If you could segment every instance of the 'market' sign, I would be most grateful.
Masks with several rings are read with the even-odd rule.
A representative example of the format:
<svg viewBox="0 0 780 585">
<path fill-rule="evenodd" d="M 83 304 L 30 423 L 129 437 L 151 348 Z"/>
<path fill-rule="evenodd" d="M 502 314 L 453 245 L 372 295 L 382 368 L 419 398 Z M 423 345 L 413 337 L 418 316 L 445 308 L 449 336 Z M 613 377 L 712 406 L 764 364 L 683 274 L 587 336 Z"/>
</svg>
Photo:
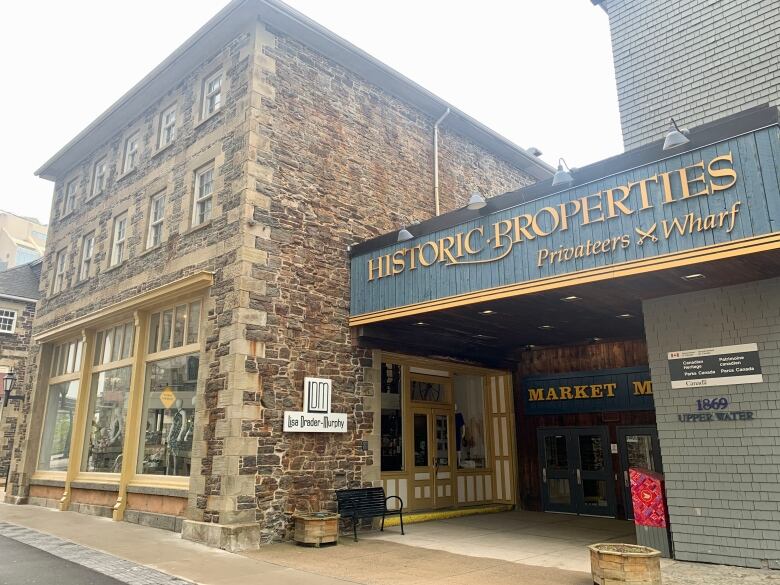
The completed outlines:
<svg viewBox="0 0 780 585">
<path fill-rule="evenodd" d="M 331 413 L 332 380 L 328 379 L 305 377 L 304 382 L 304 411 L 284 411 L 283 432 L 334 432 L 343 433 L 347 431 L 347 415 L 343 413 Z"/>
<path fill-rule="evenodd" d="M 757 343 L 670 352 L 668 356 L 672 388 L 702 387 L 754 383 L 759 383 L 763 381 Z"/>
</svg>

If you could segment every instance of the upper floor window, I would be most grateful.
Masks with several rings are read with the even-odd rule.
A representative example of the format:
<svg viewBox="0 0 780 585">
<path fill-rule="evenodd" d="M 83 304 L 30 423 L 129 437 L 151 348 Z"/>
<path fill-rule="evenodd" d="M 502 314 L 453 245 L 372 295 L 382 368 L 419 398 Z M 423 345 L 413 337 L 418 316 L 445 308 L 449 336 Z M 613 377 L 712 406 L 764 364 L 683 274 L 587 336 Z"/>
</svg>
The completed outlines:
<svg viewBox="0 0 780 585">
<path fill-rule="evenodd" d="M 95 341 L 95 351 L 93 363 L 94 366 L 106 365 L 111 363 L 129 358 L 133 356 L 133 350 L 135 329 L 132 322 L 127 322 L 109 328 L 96 334 Z"/>
<path fill-rule="evenodd" d="M 160 352 L 184 347 L 193 350 L 186 347 L 199 342 L 199 332 L 201 313 L 201 300 L 196 300 L 191 302 L 167 307 L 150 315 L 148 347 L 148 354 L 155 354 Z"/>
<path fill-rule="evenodd" d="M 139 147 L 139 134 L 137 133 L 128 138 L 125 142 L 123 169 L 123 173 L 127 173 L 135 169 L 138 163 Z"/>
<path fill-rule="evenodd" d="M 151 197 L 149 219 L 149 227 L 147 241 L 147 248 L 152 248 L 158 245 L 162 242 L 162 235 L 164 217 L 165 197 L 165 193 L 160 193 Z"/>
<path fill-rule="evenodd" d="M 114 266 L 117 265 L 123 261 L 125 256 L 127 220 L 127 214 L 126 212 L 114 218 L 114 225 L 110 261 L 110 266 Z"/>
<path fill-rule="evenodd" d="M 41 257 L 41 255 L 38 251 L 28 247 L 19 245 L 16 249 L 15 260 L 16 265 L 19 265 L 31 262 Z"/>
<path fill-rule="evenodd" d="M 100 194 L 105 190 L 107 181 L 107 158 L 103 157 L 95 163 L 93 171 L 93 178 L 92 183 L 91 196 L 96 196 Z"/>
<path fill-rule="evenodd" d="M 51 378 L 77 373 L 80 371 L 82 359 L 83 343 L 81 339 L 76 339 L 53 346 L 52 350 L 52 357 L 50 373 Z"/>
<path fill-rule="evenodd" d="M 192 226 L 194 227 L 202 224 L 208 221 L 211 217 L 212 206 L 214 165 L 212 163 L 196 172 L 195 185 L 193 215 Z"/>
<path fill-rule="evenodd" d="M 60 292 L 64 289 L 65 282 L 66 262 L 66 249 L 63 249 L 56 253 L 55 268 L 55 273 L 53 287 L 53 293 L 56 294 Z"/>
<path fill-rule="evenodd" d="M 221 105 L 221 91 L 222 73 L 221 71 L 205 79 L 203 89 L 203 106 L 202 117 L 204 119 L 218 110 Z"/>
<path fill-rule="evenodd" d="M 67 184 L 66 189 L 64 207 L 64 211 L 63 215 L 67 215 L 71 213 L 75 208 L 76 195 L 77 185 L 77 179 L 74 179 Z"/>
<path fill-rule="evenodd" d="M 15 333 L 15 328 L 17 316 L 17 312 L 15 310 L 5 309 L 0 309 L 0 333 Z"/>
<path fill-rule="evenodd" d="M 81 264 L 79 271 L 79 280 L 82 281 L 90 277 L 91 268 L 94 252 L 94 232 L 91 232 L 83 237 L 82 244 Z"/>
<path fill-rule="evenodd" d="M 176 107 L 175 105 L 163 111 L 160 115 L 160 118 L 158 148 L 161 149 L 171 143 L 172 143 L 175 138 L 176 132 Z"/>
</svg>

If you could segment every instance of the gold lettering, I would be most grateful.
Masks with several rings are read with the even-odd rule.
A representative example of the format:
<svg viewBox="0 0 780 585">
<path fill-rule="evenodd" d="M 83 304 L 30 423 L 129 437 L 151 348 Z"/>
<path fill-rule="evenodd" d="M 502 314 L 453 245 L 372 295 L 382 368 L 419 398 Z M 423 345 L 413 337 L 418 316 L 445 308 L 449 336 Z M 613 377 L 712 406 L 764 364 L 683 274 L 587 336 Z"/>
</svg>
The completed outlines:
<svg viewBox="0 0 780 585">
<path fill-rule="evenodd" d="M 374 272 L 377 271 L 377 279 L 382 278 L 383 274 L 382 273 L 382 266 L 381 259 L 377 257 L 377 265 L 378 266 L 374 267 L 374 260 L 376 259 L 371 258 L 368 262 L 368 270 L 369 276 L 368 281 L 374 280 Z"/>
<path fill-rule="evenodd" d="M 395 252 L 392 257 L 393 267 L 391 274 L 393 275 L 398 274 L 404 271 L 405 267 L 405 256 L 408 250 L 407 248 L 400 250 Z"/>
<path fill-rule="evenodd" d="M 546 260 L 550 253 L 548 249 L 544 248 L 538 251 L 537 264 L 538 267 L 542 267 L 544 265 L 544 261 Z"/>
<path fill-rule="evenodd" d="M 437 261 L 438 257 L 438 245 L 432 241 L 428 241 L 421 245 L 419 251 L 419 262 L 422 267 L 427 267 L 433 264 Z M 433 250 L 434 257 L 429 261 L 425 256 L 426 246 Z"/>
<path fill-rule="evenodd" d="M 514 239 L 513 243 L 517 243 L 520 242 L 523 235 L 527 240 L 531 240 L 535 239 L 535 235 L 529 232 L 528 228 L 534 221 L 529 214 L 522 214 L 513 218 L 514 226 Z M 520 220 L 525 220 L 525 225 L 521 225 Z"/>
<path fill-rule="evenodd" d="M 547 392 L 546 400 L 558 400 L 559 398 L 554 387 L 550 387 Z"/>
<path fill-rule="evenodd" d="M 544 207 L 532 217 L 532 229 L 538 236 L 543 237 L 547 236 L 555 232 L 558 227 L 560 222 L 557 210 L 551 207 Z M 549 231 L 545 232 L 539 225 L 537 220 L 542 212 L 547 212 L 550 216 L 552 220 L 552 225 Z"/>
<path fill-rule="evenodd" d="M 599 384 L 595 384 L 591 386 L 591 398 L 603 398 L 602 385 Z"/>
<path fill-rule="evenodd" d="M 591 223 L 605 221 L 603 214 L 601 201 L 602 193 L 598 193 L 580 198 L 582 205 L 581 207 L 583 219 L 581 225 L 585 226 Z M 590 213 L 597 210 L 602 211 L 602 215 L 597 219 L 591 219 Z M 595 197 L 598 198 L 598 205 L 590 206 L 588 200 Z"/>
<path fill-rule="evenodd" d="M 653 207 L 649 200 L 649 197 L 647 183 L 652 182 L 657 182 L 658 177 L 655 175 L 646 179 L 642 179 L 636 182 L 629 182 L 628 187 L 629 191 L 633 189 L 634 186 L 639 186 L 640 196 L 642 203 L 641 211 L 643 211 Z"/>
<path fill-rule="evenodd" d="M 511 230 L 512 230 L 513 224 L 512 220 L 502 220 L 493 224 L 494 232 L 494 248 L 500 248 L 504 246 L 503 239 L 507 237 L 511 243 L 511 238 L 508 237 Z M 504 229 L 502 230 L 502 225 Z"/>
<path fill-rule="evenodd" d="M 607 384 L 603 384 L 604 389 L 607 393 L 607 397 L 614 397 L 614 391 L 617 385 L 616 383 L 609 383 Z"/>
<path fill-rule="evenodd" d="M 649 395 L 653 394 L 652 387 L 652 380 L 647 380 L 645 381 L 633 381 L 633 390 L 634 395 Z"/>
<path fill-rule="evenodd" d="M 657 176 L 661 176 L 661 180 L 663 196 L 663 204 L 671 203 L 675 201 L 673 194 L 671 185 L 670 176 L 671 172 L 662 172 Z"/>
<path fill-rule="evenodd" d="M 703 171 L 705 162 L 701 161 L 690 166 L 679 169 L 678 172 L 680 178 L 682 190 L 682 198 L 685 199 L 702 195 L 709 195 L 709 192 Z M 692 194 L 690 191 L 690 187 L 691 183 L 697 183 L 700 182 L 704 184 L 704 189 Z M 688 169 L 701 169 L 702 173 L 699 175 L 692 178 L 688 176 Z"/>
<path fill-rule="evenodd" d="M 568 228 L 568 222 L 569 218 L 576 216 L 579 212 L 581 208 L 581 203 L 579 199 L 574 199 L 560 205 L 560 217 L 561 231 L 566 231 Z M 573 209 L 569 215 L 567 212 L 567 205 L 572 205 Z"/>
<path fill-rule="evenodd" d="M 726 155 L 724 155 L 713 158 L 709 163 L 707 169 L 709 174 L 713 179 L 726 178 L 732 179 L 726 184 L 710 181 L 710 188 L 712 193 L 719 191 L 726 190 L 734 186 L 737 180 L 737 172 L 732 168 L 713 168 L 713 165 L 717 162 L 722 161 L 726 161 L 731 165 L 733 165 L 732 153 L 730 152 Z"/>
<path fill-rule="evenodd" d="M 560 395 L 561 399 L 571 399 L 573 398 L 572 393 L 572 388 L 568 386 L 563 386 L 559 388 L 560 392 Z"/>
<path fill-rule="evenodd" d="M 447 236 L 439 239 L 439 250 L 438 252 L 439 260 L 448 264 L 453 264 L 457 263 L 450 250 L 455 244 L 455 238 L 452 236 Z"/>
<path fill-rule="evenodd" d="M 576 386 L 574 387 L 575 393 L 575 399 L 587 399 L 588 395 L 586 391 L 588 389 L 588 385 L 584 385 L 580 386 Z"/>
<path fill-rule="evenodd" d="M 529 401 L 533 402 L 534 401 L 544 401 L 544 388 L 528 388 L 529 397 Z"/>
<path fill-rule="evenodd" d="M 616 208 L 620 210 L 624 215 L 630 215 L 634 213 L 630 208 L 626 207 L 623 202 L 629 197 L 630 191 L 630 187 L 624 186 L 620 186 L 606 190 L 607 206 L 608 211 L 607 216 L 609 218 L 617 217 L 618 214 Z M 623 194 L 619 199 L 615 199 L 615 191 L 619 191 Z"/>
<path fill-rule="evenodd" d="M 465 251 L 469 254 L 477 254 L 481 252 L 483 248 L 481 246 L 478 250 L 472 246 L 471 239 L 474 233 L 478 233 L 480 236 L 484 236 L 484 231 L 483 226 L 479 226 L 472 229 L 467 232 L 465 237 L 464 244 Z"/>
</svg>

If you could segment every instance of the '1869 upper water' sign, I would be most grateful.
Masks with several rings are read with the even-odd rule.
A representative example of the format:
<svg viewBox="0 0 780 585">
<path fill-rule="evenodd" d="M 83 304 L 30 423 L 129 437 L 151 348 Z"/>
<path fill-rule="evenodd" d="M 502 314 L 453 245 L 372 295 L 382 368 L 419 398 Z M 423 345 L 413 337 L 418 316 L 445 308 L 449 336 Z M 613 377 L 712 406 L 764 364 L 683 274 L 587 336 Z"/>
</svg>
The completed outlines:
<svg viewBox="0 0 780 585">
<path fill-rule="evenodd" d="M 668 356 L 672 388 L 681 388 L 715 386 L 752 383 L 758 383 L 763 381 L 757 343 L 670 352 Z"/>
</svg>

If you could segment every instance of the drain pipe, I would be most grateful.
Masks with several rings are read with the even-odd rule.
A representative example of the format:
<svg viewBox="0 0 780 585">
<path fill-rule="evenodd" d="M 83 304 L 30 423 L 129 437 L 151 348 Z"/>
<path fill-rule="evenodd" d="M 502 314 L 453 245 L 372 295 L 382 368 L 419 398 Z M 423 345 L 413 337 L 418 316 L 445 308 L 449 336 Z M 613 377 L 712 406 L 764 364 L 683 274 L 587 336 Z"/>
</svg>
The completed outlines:
<svg viewBox="0 0 780 585">
<path fill-rule="evenodd" d="M 439 164 L 438 147 L 439 127 L 440 125 L 450 113 L 450 108 L 447 108 L 443 114 L 435 123 L 433 129 L 433 150 L 434 166 L 433 170 L 434 178 L 434 190 L 435 212 L 436 217 L 440 215 L 440 201 L 439 178 Z"/>
</svg>

